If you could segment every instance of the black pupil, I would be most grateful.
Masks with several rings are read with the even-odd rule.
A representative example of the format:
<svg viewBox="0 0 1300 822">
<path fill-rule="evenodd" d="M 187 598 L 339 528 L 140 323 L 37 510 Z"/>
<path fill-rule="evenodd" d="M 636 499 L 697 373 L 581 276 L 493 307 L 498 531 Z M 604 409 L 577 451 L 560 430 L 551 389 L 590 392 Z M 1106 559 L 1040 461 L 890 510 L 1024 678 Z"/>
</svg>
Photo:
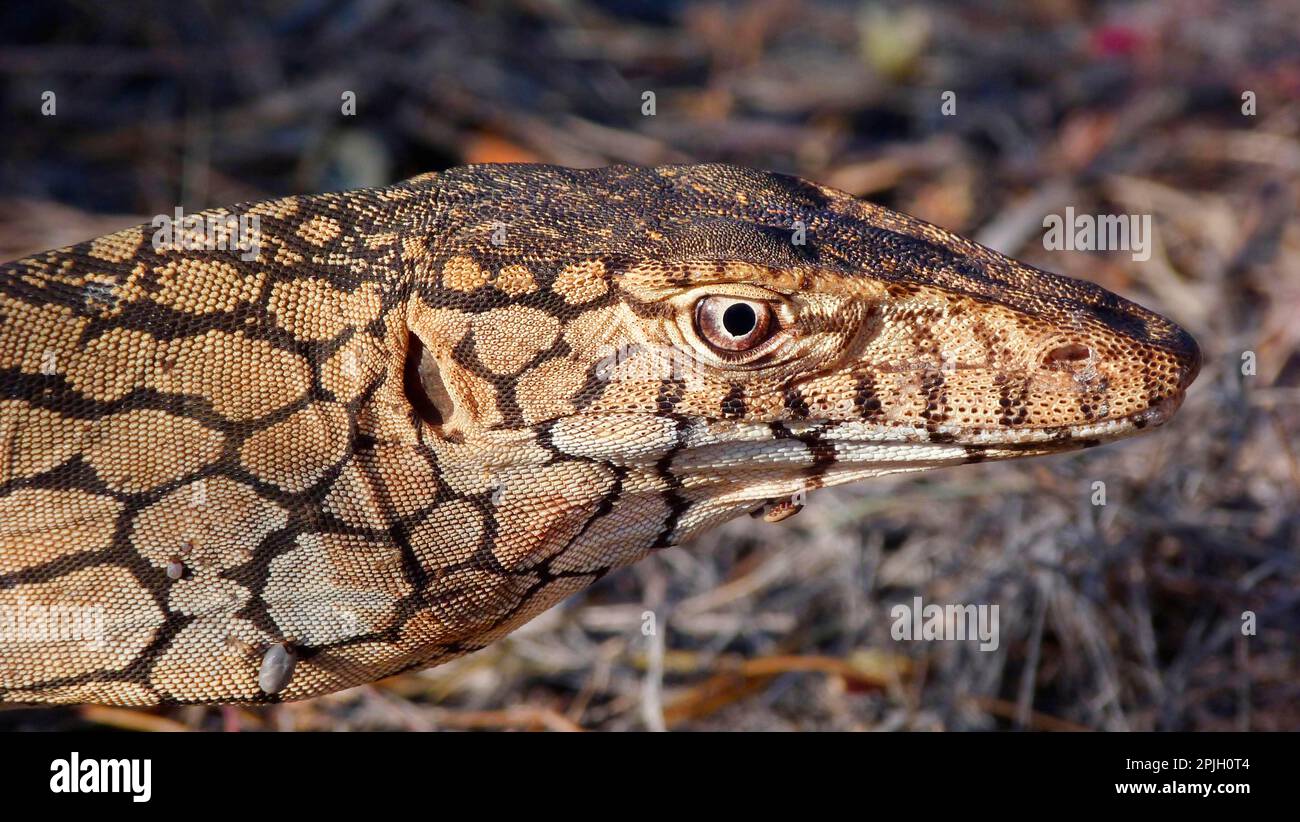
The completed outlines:
<svg viewBox="0 0 1300 822">
<path fill-rule="evenodd" d="M 753 307 L 744 303 L 735 303 L 728 307 L 724 312 L 722 319 L 723 326 L 728 333 L 735 337 L 742 337 L 752 332 L 757 325 L 757 318 Z"/>
</svg>

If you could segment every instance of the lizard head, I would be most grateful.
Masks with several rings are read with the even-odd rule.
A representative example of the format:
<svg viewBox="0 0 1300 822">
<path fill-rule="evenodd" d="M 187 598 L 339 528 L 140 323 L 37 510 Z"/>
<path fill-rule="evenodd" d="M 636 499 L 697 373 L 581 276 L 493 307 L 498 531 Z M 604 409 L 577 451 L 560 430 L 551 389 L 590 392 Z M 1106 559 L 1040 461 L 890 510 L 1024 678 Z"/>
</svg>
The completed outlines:
<svg viewBox="0 0 1300 822">
<path fill-rule="evenodd" d="M 550 459 L 585 459 L 616 467 L 620 483 L 669 494 L 678 514 L 667 530 L 670 542 L 771 498 L 887 473 L 1077 449 L 1126 436 L 1169 420 L 1199 368 L 1199 350 L 1190 336 L 1168 320 L 1093 284 L 1042 272 L 926 223 L 792 177 L 720 165 L 578 171 L 545 167 L 467 167 L 442 213 L 453 226 L 431 260 L 412 328 L 435 340 L 436 392 L 447 397 L 448 431 L 473 438 L 475 431 L 533 438 Z"/>
<path fill-rule="evenodd" d="M 879 474 L 1059 451 L 1114 439 L 1168 420 L 1198 370 L 1195 343 L 1173 324 L 1096 286 L 1039 272 L 936 228 L 797 179 L 722 166 L 574 170 L 536 166 L 476 166 L 379 189 L 257 203 L 235 210 L 258 220 L 262 260 L 149 242 L 146 226 L 24 259 L 0 270 L 0 601 L 95 609 L 96 639 L 0 637 L 0 699 L 134 703 L 292 700 L 443 661 L 483 646 L 612 569 L 773 499 Z"/>
</svg>

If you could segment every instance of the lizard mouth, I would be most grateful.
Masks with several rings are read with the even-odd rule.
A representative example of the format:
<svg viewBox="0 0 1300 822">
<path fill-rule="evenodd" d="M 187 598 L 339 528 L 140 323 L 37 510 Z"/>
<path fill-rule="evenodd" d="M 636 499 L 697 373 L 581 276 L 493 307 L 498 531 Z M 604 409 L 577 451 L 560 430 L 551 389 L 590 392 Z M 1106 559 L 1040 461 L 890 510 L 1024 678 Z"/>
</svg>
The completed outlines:
<svg viewBox="0 0 1300 822">
<path fill-rule="evenodd" d="M 940 426 L 930 429 L 912 425 L 884 426 L 857 421 L 816 421 L 784 422 L 752 427 L 750 436 L 738 440 L 714 433 L 707 425 L 696 426 L 687 437 L 687 448 L 673 459 L 674 469 L 684 474 L 724 467 L 739 473 L 766 472 L 783 463 L 794 464 L 805 478 L 811 474 L 822 476 L 823 484 L 838 484 L 862 477 L 898 471 L 1047 454 L 1088 448 L 1137 434 L 1144 429 L 1162 425 L 1174 415 L 1186 396 L 1181 388 L 1143 410 L 1125 416 L 1072 425 L 1004 429 Z"/>
<path fill-rule="evenodd" d="M 896 444 L 913 443 L 948 444 L 958 446 L 996 446 L 1010 444 L 1034 444 L 1085 447 L 1129 435 L 1147 428 L 1159 426 L 1171 419 L 1183 403 L 1187 392 L 1179 388 L 1146 408 L 1123 416 L 1062 425 L 1031 425 L 1017 428 L 973 427 L 942 425 L 929 429 L 913 425 L 900 425 L 881 428 L 866 423 L 841 422 L 810 424 L 823 427 L 823 438 L 834 441 L 890 443 Z M 787 423 L 785 427 L 797 430 L 803 427 Z"/>
<path fill-rule="evenodd" d="M 749 462 L 780 458 L 764 452 L 765 445 L 777 450 L 783 439 L 794 439 L 808 446 L 812 453 L 822 455 L 813 462 L 826 467 L 825 484 L 838 484 L 862 476 L 905 470 L 1051 454 L 1089 448 L 1138 434 L 1145 429 L 1162 425 L 1174 416 L 1185 398 L 1185 391 L 1179 388 L 1145 409 L 1124 416 L 1071 425 L 1028 427 L 1014 429 L 939 427 L 929 429 L 908 425 L 880 428 L 853 421 L 783 425 L 775 443 L 752 444 Z M 735 468 L 745 471 L 745 462 L 738 462 Z"/>
<path fill-rule="evenodd" d="M 983 429 L 951 434 L 953 442 L 977 449 L 986 448 L 992 450 L 1007 446 L 1029 447 L 1035 450 L 1041 448 L 1043 452 L 1065 451 L 1091 447 L 1137 434 L 1145 429 L 1159 426 L 1169 421 L 1182 405 L 1186 395 L 1185 389 L 1177 389 L 1145 409 L 1124 416 L 1064 426 L 1029 427 L 1017 430 L 1002 430 Z"/>
<path fill-rule="evenodd" d="M 1185 398 L 1186 391 L 1180 389 L 1161 400 L 1143 411 L 1130 415 L 1127 419 L 1135 428 L 1139 429 L 1149 426 L 1158 426 L 1168 421 L 1181 406 Z"/>
</svg>

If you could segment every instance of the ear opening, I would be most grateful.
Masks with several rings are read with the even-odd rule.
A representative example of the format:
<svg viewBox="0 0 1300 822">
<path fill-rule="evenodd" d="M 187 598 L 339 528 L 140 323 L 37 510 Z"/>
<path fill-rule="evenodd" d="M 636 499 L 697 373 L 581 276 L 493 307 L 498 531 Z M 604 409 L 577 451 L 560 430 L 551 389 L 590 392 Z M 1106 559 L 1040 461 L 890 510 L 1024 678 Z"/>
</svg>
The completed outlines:
<svg viewBox="0 0 1300 822">
<path fill-rule="evenodd" d="M 443 380 L 437 360 L 415 333 L 409 331 L 407 348 L 403 371 L 403 388 L 405 396 L 419 418 L 430 426 L 443 426 L 455 412 L 455 406 Z"/>
</svg>

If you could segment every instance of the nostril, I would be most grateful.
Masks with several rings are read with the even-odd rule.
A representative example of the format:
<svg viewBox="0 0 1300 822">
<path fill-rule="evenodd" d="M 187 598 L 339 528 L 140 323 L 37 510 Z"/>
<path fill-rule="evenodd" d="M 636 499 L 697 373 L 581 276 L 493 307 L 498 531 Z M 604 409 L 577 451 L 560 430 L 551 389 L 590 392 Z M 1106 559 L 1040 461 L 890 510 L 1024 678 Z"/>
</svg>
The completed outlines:
<svg viewBox="0 0 1300 822">
<path fill-rule="evenodd" d="M 1093 353 L 1089 347 L 1076 343 L 1071 343 L 1054 347 L 1045 354 L 1045 364 L 1052 364 L 1078 362 L 1090 358 Z"/>
</svg>

